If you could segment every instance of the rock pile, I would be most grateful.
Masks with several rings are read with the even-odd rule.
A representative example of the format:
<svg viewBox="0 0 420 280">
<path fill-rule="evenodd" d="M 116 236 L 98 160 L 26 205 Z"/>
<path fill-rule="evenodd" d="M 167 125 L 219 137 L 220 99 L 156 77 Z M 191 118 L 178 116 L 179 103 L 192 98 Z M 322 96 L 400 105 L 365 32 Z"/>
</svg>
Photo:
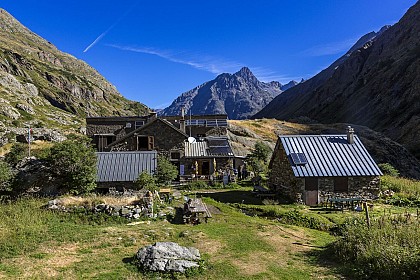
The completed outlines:
<svg viewBox="0 0 420 280">
<path fill-rule="evenodd" d="M 144 247 L 137 252 L 136 257 L 139 267 L 144 270 L 158 272 L 178 272 L 183 273 L 190 268 L 198 268 L 199 266 L 200 254 L 197 248 L 189 247 L 185 247 L 173 242 L 157 242 L 153 245 Z"/>
<path fill-rule="evenodd" d="M 123 205 L 125 206 L 107 204 L 103 203 L 93 206 L 87 205 L 69 206 L 65 206 L 59 199 L 55 199 L 48 202 L 47 209 L 68 212 L 84 211 L 88 213 L 96 214 L 101 213 L 107 214 L 113 216 L 118 216 L 129 219 L 133 219 L 137 220 L 143 217 L 148 218 L 164 217 L 169 213 L 174 214 L 174 208 L 168 207 L 159 213 L 152 213 L 152 206 L 148 204 L 140 205 Z"/>
</svg>

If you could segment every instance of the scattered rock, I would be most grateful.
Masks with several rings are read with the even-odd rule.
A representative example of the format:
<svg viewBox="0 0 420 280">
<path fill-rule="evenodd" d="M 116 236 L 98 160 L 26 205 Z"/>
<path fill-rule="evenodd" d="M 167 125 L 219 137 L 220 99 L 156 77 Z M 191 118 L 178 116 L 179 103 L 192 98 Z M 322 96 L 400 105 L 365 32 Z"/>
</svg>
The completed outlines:
<svg viewBox="0 0 420 280">
<path fill-rule="evenodd" d="M 3 105 L 1 108 L 1 114 L 2 114 L 7 117 L 15 120 L 19 119 L 19 118 L 21 115 L 16 109 L 9 105 Z"/>
<path fill-rule="evenodd" d="M 16 108 L 21 110 L 27 113 L 32 115 L 35 114 L 35 110 L 29 105 L 25 104 L 18 104 L 17 103 Z"/>
<path fill-rule="evenodd" d="M 144 247 L 137 252 L 136 257 L 139 267 L 145 270 L 157 272 L 178 272 L 183 273 L 190 268 L 199 267 L 198 261 L 200 260 L 200 254 L 197 248 L 189 247 L 185 247 L 173 242 L 158 242 L 153 245 Z"/>
</svg>

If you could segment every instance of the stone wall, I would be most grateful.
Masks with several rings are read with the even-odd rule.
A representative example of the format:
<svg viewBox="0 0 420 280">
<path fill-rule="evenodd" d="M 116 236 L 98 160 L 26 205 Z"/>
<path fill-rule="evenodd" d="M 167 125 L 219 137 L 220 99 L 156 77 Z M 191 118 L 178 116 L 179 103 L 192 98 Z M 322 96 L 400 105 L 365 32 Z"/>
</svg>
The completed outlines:
<svg viewBox="0 0 420 280">
<path fill-rule="evenodd" d="M 319 178 L 318 181 L 319 198 L 319 202 L 323 202 L 332 197 L 359 197 L 365 199 L 374 199 L 378 197 L 379 191 L 380 178 L 376 176 L 369 176 L 363 177 L 357 176 L 359 177 L 348 177 L 348 192 L 334 192 L 334 177 L 324 178 Z"/>
<path fill-rule="evenodd" d="M 304 180 L 299 178 L 295 177 L 293 172 L 288 158 L 285 151 L 279 142 L 277 143 L 270 164 L 271 169 L 268 181 L 268 185 L 271 190 L 279 193 L 281 196 L 289 198 L 293 201 L 301 201 L 304 188 Z"/>
<path fill-rule="evenodd" d="M 154 150 L 157 150 L 161 155 L 162 153 L 169 158 L 170 154 L 170 151 L 178 150 L 182 152 L 184 148 L 184 141 L 187 137 L 181 133 L 162 121 L 157 120 L 137 133 L 135 133 L 131 136 L 125 139 L 121 142 L 111 148 L 112 151 L 135 151 L 137 148 L 137 136 L 154 136 Z"/>
</svg>

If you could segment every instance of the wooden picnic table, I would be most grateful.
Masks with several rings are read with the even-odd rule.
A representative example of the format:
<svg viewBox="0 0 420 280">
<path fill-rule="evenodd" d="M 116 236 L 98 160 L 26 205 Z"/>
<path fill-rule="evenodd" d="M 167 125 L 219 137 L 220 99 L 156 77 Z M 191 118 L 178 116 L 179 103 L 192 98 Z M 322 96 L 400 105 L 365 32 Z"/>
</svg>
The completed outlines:
<svg viewBox="0 0 420 280">
<path fill-rule="evenodd" d="M 331 208 L 336 207 L 341 209 L 348 208 L 354 209 L 355 205 L 359 204 L 364 201 L 366 200 L 361 197 L 342 197 L 344 198 L 336 197 L 331 197 L 327 199 L 330 204 Z"/>
<path fill-rule="evenodd" d="M 188 213 L 184 213 L 184 218 L 185 222 L 190 222 L 192 217 L 194 222 L 196 219 L 199 223 L 200 217 L 204 217 L 206 224 L 209 217 L 210 219 L 212 216 L 205 203 L 199 198 L 193 198 L 192 200 L 191 198 L 191 202 L 189 205 L 189 211 L 190 216 L 186 216 L 188 215 Z"/>
</svg>

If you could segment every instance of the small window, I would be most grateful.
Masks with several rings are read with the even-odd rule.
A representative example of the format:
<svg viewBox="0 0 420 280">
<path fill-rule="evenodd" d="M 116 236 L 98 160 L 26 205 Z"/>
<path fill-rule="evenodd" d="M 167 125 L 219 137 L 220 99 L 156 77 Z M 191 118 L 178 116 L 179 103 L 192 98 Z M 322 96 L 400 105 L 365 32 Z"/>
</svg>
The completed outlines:
<svg viewBox="0 0 420 280">
<path fill-rule="evenodd" d="M 171 152 L 171 160 L 179 160 L 180 158 L 180 152 Z"/>
<path fill-rule="evenodd" d="M 318 178 L 305 178 L 305 190 L 308 191 L 314 191 L 318 190 Z"/>
<path fill-rule="evenodd" d="M 125 126 L 125 128 L 131 128 L 132 126 L 133 125 L 129 122 L 127 122 Z"/>
<path fill-rule="evenodd" d="M 334 192 L 348 192 L 348 178 L 346 177 L 338 177 L 334 178 Z"/>
<path fill-rule="evenodd" d="M 138 136 L 137 139 L 137 150 L 153 150 L 154 148 L 154 137 L 152 136 Z"/>
<path fill-rule="evenodd" d="M 144 121 L 135 121 L 135 129 L 137 129 L 143 126 L 144 125 Z"/>
</svg>

